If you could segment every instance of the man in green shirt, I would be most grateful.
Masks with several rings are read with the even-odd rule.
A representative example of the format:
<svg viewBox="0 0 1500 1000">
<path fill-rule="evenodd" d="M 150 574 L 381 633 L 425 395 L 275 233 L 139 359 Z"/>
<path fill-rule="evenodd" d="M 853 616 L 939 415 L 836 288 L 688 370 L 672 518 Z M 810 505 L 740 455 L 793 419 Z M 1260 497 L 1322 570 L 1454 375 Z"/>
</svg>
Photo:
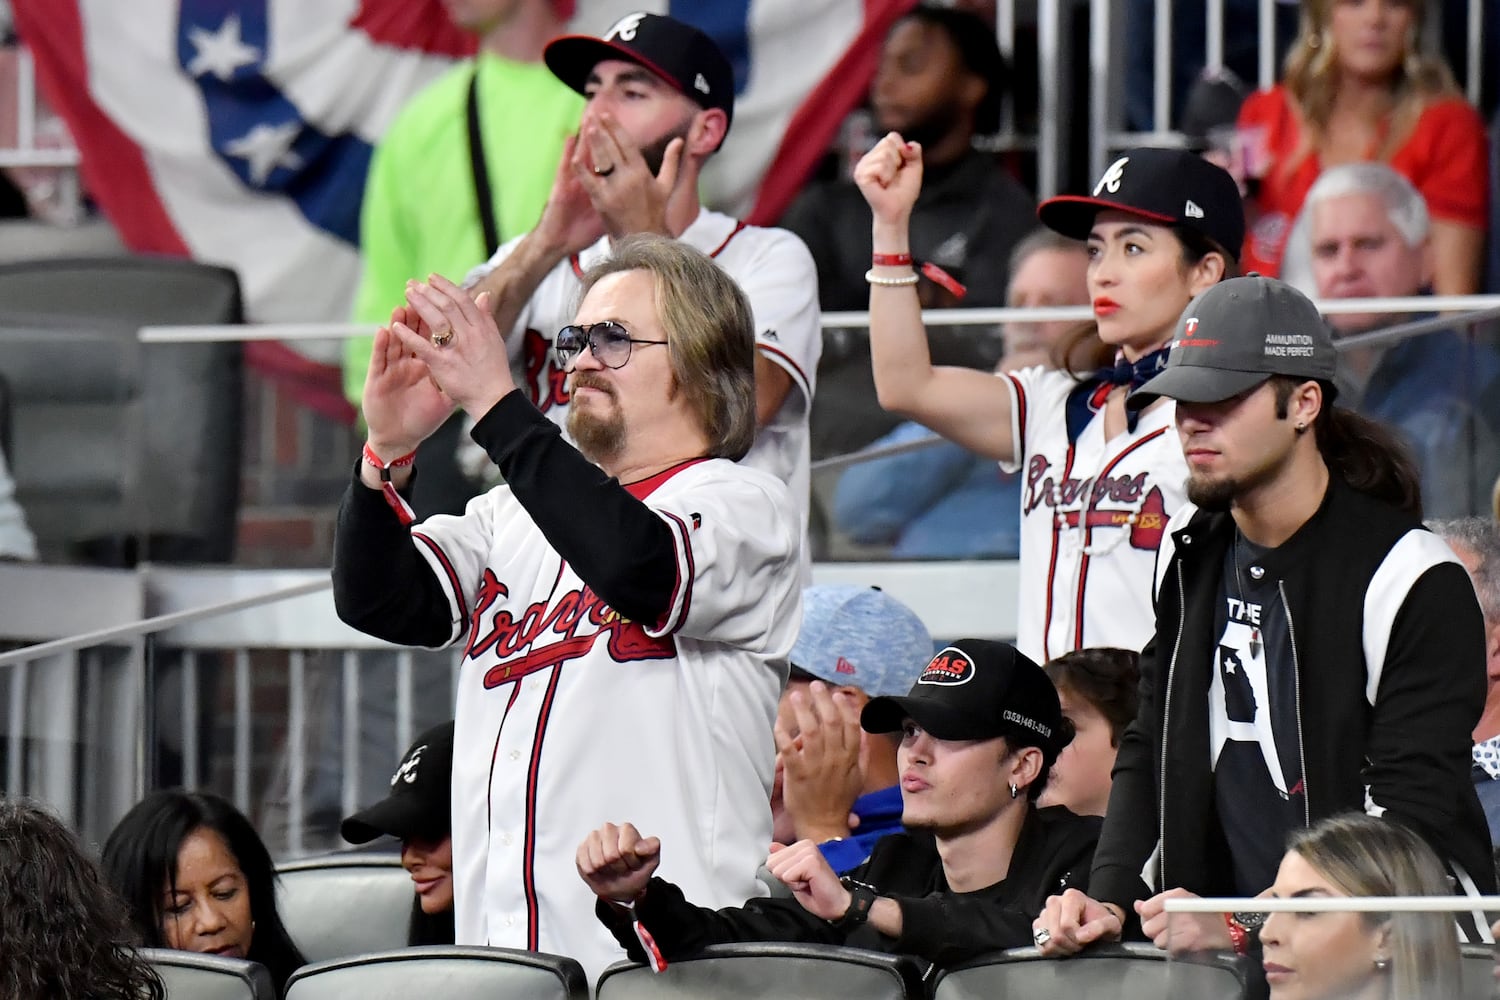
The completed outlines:
<svg viewBox="0 0 1500 1000">
<path fill-rule="evenodd" d="M 356 322 L 383 324 L 404 300 L 405 281 L 435 273 L 458 276 L 493 253 L 499 244 L 534 227 L 545 204 L 566 138 L 577 130 L 583 99 L 550 72 L 541 59 L 545 43 L 563 32 L 573 0 L 443 0 L 454 23 L 480 37 L 480 52 L 420 92 L 404 109 L 381 140 L 373 158 L 365 188 L 361 220 L 362 277 L 353 309 Z M 435 448 L 432 459 L 424 461 L 423 513 L 459 509 L 478 489 L 451 478 L 460 474 L 451 457 L 459 427 L 455 420 L 446 448 Z M 344 373 L 345 394 L 359 405 L 370 355 L 371 339 L 363 336 L 346 342 Z M 481 213 L 471 146 L 469 105 L 472 96 L 489 197 L 490 234 Z"/>
</svg>

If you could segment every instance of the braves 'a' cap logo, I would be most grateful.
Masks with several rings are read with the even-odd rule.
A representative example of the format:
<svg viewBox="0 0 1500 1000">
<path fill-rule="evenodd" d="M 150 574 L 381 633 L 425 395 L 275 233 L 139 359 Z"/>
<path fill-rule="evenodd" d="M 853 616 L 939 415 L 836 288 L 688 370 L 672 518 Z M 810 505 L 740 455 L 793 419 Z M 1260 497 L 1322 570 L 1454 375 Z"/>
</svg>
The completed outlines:
<svg viewBox="0 0 1500 1000">
<path fill-rule="evenodd" d="M 616 22 L 604 36 L 605 40 L 613 40 L 617 39 L 629 42 L 634 40 L 641 22 L 646 15 L 639 12 L 626 15 Z"/>
<path fill-rule="evenodd" d="M 974 668 L 969 656 L 957 648 L 946 647 L 934 656 L 918 679 L 918 683 L 945 686 L 954 686 L 966 683 L 974 676 Z"/>
<path fill-rule="evenodd" d="M 417 778 L 417 769 L 423 753 L 427 750 L 427 744 L 422 744 L 413 749 L 407 757 L 400 765 L 390 781 L 392 787 L 403 781 L 407 784 L 413 784 Z"/>
<path fill-rule="evenodd" d="M 1123 177 L 1124 167 L 1129 161 L 1129 156 L 1117 159 L 1106 171 L 1099 181 L 1093 191 L 1093 197 L 1099 197 L 1103 192 L 1118 193 Z"/>
</svg>

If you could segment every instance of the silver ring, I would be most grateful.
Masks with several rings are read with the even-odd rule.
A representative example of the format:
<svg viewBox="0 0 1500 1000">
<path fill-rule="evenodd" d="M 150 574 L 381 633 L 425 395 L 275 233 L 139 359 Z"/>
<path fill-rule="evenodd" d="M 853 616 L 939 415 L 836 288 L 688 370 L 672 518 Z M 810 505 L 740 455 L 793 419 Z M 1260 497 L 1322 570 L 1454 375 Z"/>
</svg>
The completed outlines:
<svg viewBox="0 0 1500 1000">
<path fill-rule="evenodd" d="M 602 178 L 607 177 L 613 173 L 615 169 L 615 165 L 611 165 L 604 168 L 595 168 L 593 172 L 597 176 Z"/>
<path fill-rule="evenodd" d="M 1035 930 L 1033 937 L 1035 945 L 1039 947 L 1044 946 L 1051 938 L 1051 933 L 1047 928 L 1043 927 Z"/>
</svg>

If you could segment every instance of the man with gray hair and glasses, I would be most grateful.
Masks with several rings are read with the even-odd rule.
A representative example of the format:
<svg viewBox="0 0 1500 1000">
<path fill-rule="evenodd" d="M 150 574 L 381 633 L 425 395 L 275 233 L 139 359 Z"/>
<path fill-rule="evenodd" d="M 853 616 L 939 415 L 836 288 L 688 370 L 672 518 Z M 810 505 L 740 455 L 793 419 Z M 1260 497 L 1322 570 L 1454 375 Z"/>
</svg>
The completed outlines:
<svg viewBox="0 0 1500 1000">
<path fill-rule="evenodd" d="M 1484 710 L 1473 732 L 1473 775 L 1476 789 L 1490 830 L 1492 842 L 1500 845 L 1500 525 L 1490 518 L 1469 517 L 1460 519 L 1431 521 L 1427 527 L 1445 540 L 1466 568 L 1475 587 L 1484 619 L 1487 683 Z"/>
<path fill-rule="evenodd" d="M 1500 397 L 1500 356 L 1490 344 L 1464 331 L 1442 329 L 1390 343 L 1342 350 L 1337 381 L 1342 396 L 1355 411 L 1395 428 L 1412 450 L 1421 470 L 1423 506 L 1428 515 L 1454 517 L 1488 509 L 1490 489 L 1500 468 Z M 1385 164 L 1345 164 L 1325 171 L 1309 191 L 1303 211 L 1317 296 L 1322 299 L 1407 297 L 1428 294 L 1431 279 L 1430 218 L 1424 199 L 1408 180 Z M 1417 314 L 1373 313 L 1331 315 L 1328 320 L 1337 337 L 1350 337 L 1391 325 L 1434 318 L 1433 310 Z"/>
</svg>

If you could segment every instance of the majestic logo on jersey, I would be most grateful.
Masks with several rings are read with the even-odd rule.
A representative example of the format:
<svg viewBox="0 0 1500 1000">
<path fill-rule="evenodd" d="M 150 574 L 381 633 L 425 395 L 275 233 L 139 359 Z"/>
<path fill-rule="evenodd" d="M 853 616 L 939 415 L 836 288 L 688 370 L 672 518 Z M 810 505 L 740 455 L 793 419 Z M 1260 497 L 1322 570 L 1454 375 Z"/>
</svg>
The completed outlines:
<svg viewBox="0 0 1500 1000">
<path fill-rule="evenodd" d="M 524 367 L 524 387 L 536 407 L 544 413 L 555 407 L 568 405 L 570 397 L 566 385 L 566 372 L 556 365 L 551 341 L 538 331 L 528 328 L 524 334 L 522 355 Z"/>
<path fill-rule="evenodd" d="M 974 668 L 967 655 L 953 647 L 946 647 L 933 657 L 918 679 L 918 683 L 945 686 L 954 686 L 966 683 L 974 676 Z"/>
<path fill-rule="evenodd" d="M 623 618 L 588 587 L 567 592 L 529 605 L 518 619 L 507 609 L 493 614 L 487 629 L 480 631 L 493 604 L 509 596 L 509 591 L 490 568 L 485 570 L 478 593 L 465 658 L 473 660 L 492 657 L 502 661 L 485 672 L 484 687 L 492 688 L 588 654 L 601 637 L 605 638 L 610 657 L 619 663 L 676 657 L 675 642 L 669 637 L 651 638 L 640 624 Z"/>
<path fill-rule="evenodd" d="M 1034 455 L 1028 465 L 1026 492 L 1023 498 L 1023 514 L 1028 514 L 1044 505 L 1055 510 L 1061 523 L 1070 528 L 1083 527 L 1089 529 L 1116 527 L 1129 529 L 1129 542 L 1133 548 L 1155 551 L 1160 545 L 1168 519 L 1163 496 L 1159 487 L 1147 487 L 1147 473 L 1079 479 L 1070 477 L 1057 481 L 1048 475 L 1052 465 L 1044 455 Z"/>
</svg>

